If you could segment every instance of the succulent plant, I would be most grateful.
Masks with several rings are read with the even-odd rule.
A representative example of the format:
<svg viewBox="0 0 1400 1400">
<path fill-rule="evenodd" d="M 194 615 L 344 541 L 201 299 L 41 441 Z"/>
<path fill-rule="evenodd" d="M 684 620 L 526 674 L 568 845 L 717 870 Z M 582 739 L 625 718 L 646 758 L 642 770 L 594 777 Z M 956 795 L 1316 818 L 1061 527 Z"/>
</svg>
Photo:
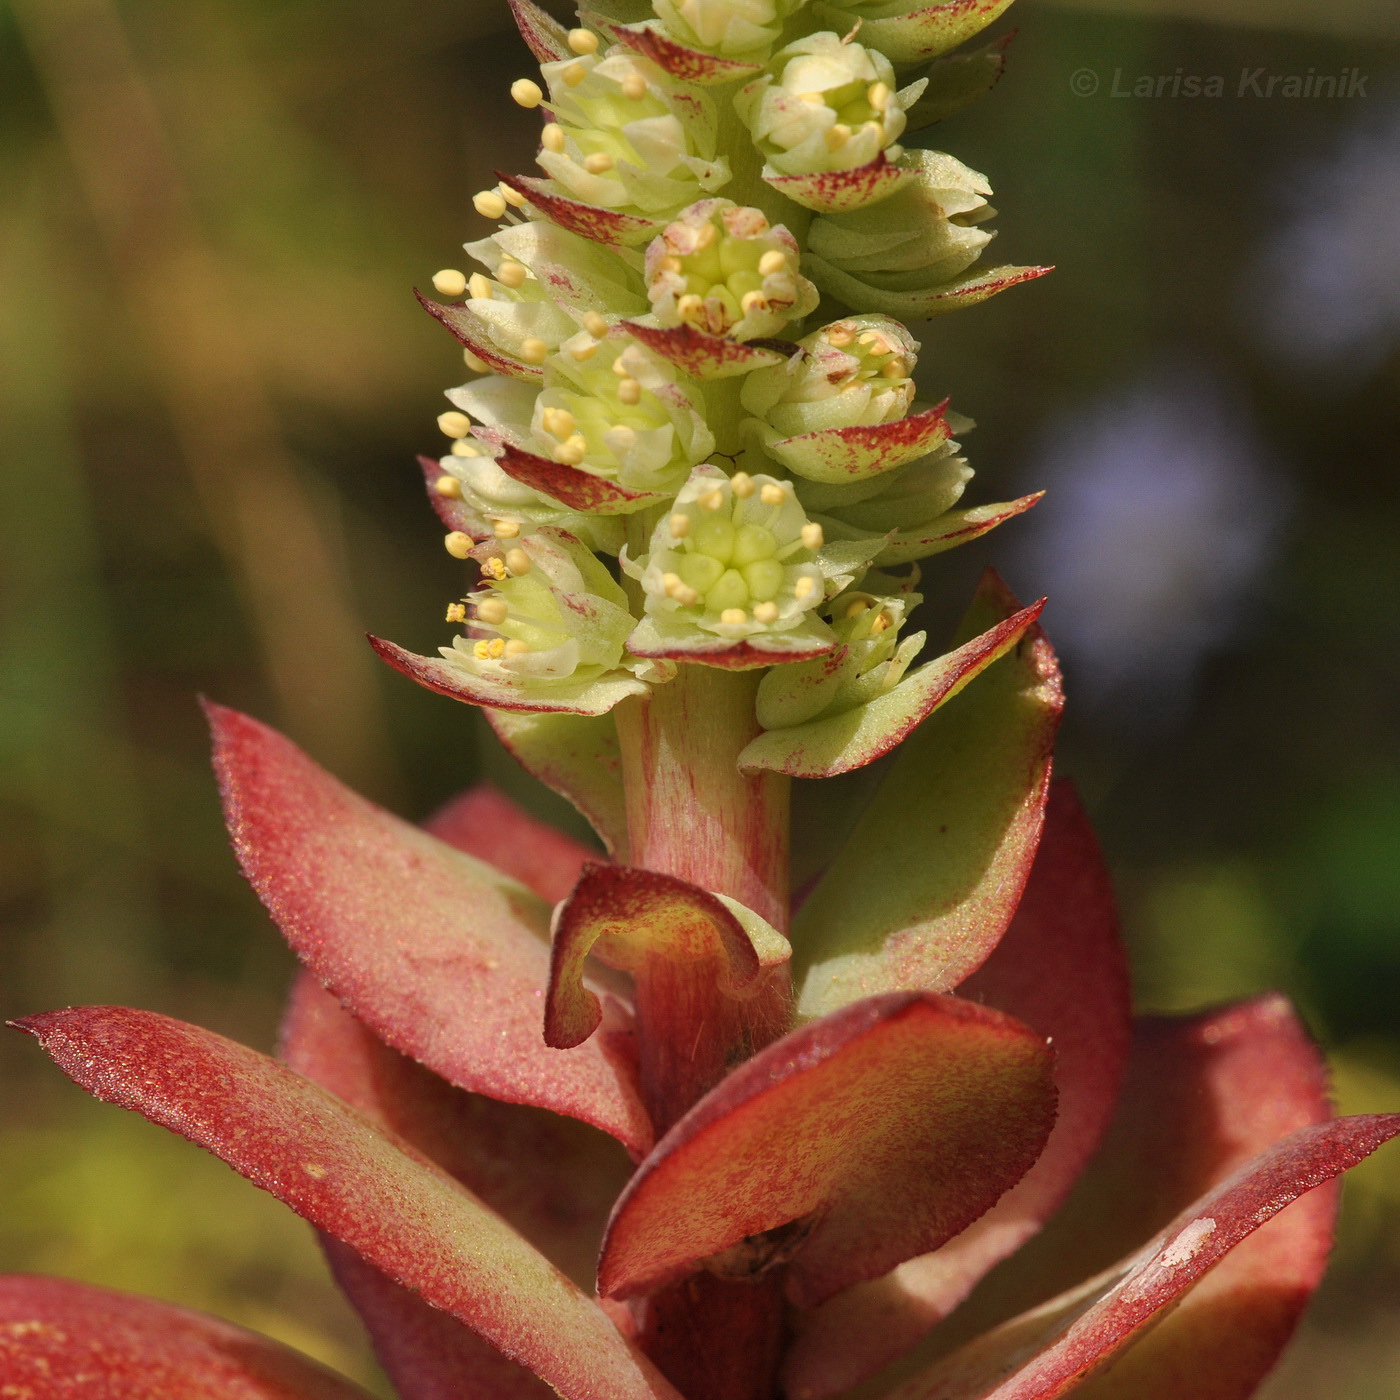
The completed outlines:
<svg viewBox="0 0 1400 1400">
<path fill-rule="evenodd" d="M 376 639 L 385 660 L 429 688 L 480 707 L 511 754 L 591 821 L 607 857 L 537 822 L 490 787 L 474 787 L 418 828 L 363 800 L 258 720 L 209 706 L 228 825 L 241 866 L 301 962 L 277 1060 L 152 1011 L 85 1006 L 17 1021 L 78 1084 L 205 1147 L 310 1221 L 402 1400 L 835 1400 L 1244 1399 L 1276 1360 L 1326 1262 L 1340 1174 L 1400 1131 L 1400 1116 L 1333 1117 L 1320 1056 L 1282 997 L 1133 1023 L 1109 876 L 1074 787 L 1050 774 L 1063 689 L 1039 613 L 987 574 L 947 651 L 920 663 L 926 633 L 904 631 L 924 589 L 917 563 L 1013 519 L 1039 498 L 964 508 L 966 419 L 916 396 L 913 320 L 975 303 L 1047 269 L 973 269 L 990 238 L 987 181 L 948 155 L 900 144 L 995 83 L 1006 43 L 944 58 L 1002 13 L 1006 0 L 926 4 L 657 0 L 654 16 L 586 8 L 571 31 L 526 0 L 511 5 L 541 72 L 510 85 L 516 103 L 545 113 L 537 176 L 505 176 L 474 203 L 497 230 L 467 247 L 484 272 L 441 271 L 425 307 L 459 337 L 472 375 L 438 421 L 450 449 L 421 465 L 451 553 L 468 572 L 446 619 L 464 629 L 430 658 Z M 0 1395 L 101 1400 L 350 1400 L 359 1390 L 303 1357 L 210 1317 L 62 1280 L 0 1278 Z M 789 890 L 791 780 L 832 778 L 885 758 L 884 772 L 813 888 Z"/>
</svg>

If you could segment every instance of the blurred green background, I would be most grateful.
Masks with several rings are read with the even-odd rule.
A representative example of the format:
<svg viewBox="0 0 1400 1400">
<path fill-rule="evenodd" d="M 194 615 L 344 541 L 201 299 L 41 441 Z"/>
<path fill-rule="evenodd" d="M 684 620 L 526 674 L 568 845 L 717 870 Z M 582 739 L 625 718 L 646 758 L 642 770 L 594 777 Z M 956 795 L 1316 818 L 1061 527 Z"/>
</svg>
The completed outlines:
<svg viewBox="0 0 1400 1400">
<path fill-rule="evenodd" d="M 486 228 L 469 203 L 494 167 L 526 169 L 534 126 L 503 94 L 528 61 L 498 0 L 12 0 L 0 6 L 0 438 L 0 897 L 5 1015 L 78 1001 L 133 1001 L 269 1048 L 291 962 L 226 851 L 195 696 L 200 691 L 279 723 L 345 779 L 412 816 L 485 773 L 558 815 L 493 749 L 475 715 L 378 667 L 360 638 L 369 629 L 424 651 L 437 643 L 459 568 L 443 554 L 411 459 L 437 446 L 432 421 L 462 362 L 409 295 Z M 948 627 L 980 566 L 995 560 L 1023 594 L 1051 593 L 1046 627 L 1065 652 L 1072 707 L 1060 760 L 1090 799 L 1118 876 L 1143 1006 L 1174 1010 L 1278 985 L 1293 994 L 1332 1055 L 1344 1111 L 1400 1108 L 1400 453 L 1400 11 L 1392 0 L 1021 0 L 1011 72 L 992 99 L 937 129 L 933 140 L 992 176 L 1009 260 L 1056 262 L 1055 277 L 922 331 L 926 385 L 983 423 L 969 442 L 979 501 L 1049 484 L 1040 511 L 928 569 L 930 627 Z M 0 1268 L 46 1270 L 163 1295 L 268 1331 L 377 1386 L 370 1357 L 301 1223 L 216 1163 L 146 1124 L 85 1099 L 17 1037 L 0 1042 Z M 1269 1387 L 1273 1400 L 1367 1400 L 1400 1395 L 1400 1155 L 1392 1151 L 1353 1175 L 1337 1264 L 1296 1350 Z M 1238 96 L 1241 73 L 1362 74 L 1365 90 L 1343 99 Z M 1226 78 L 1224 98 L 1172 96 L 1176 72 Z M 1161 97 L 1116 96 L 1143 75 L 1166 80 Z M 809 832 L 822 798 L 803 793 Z"/>
</svg>

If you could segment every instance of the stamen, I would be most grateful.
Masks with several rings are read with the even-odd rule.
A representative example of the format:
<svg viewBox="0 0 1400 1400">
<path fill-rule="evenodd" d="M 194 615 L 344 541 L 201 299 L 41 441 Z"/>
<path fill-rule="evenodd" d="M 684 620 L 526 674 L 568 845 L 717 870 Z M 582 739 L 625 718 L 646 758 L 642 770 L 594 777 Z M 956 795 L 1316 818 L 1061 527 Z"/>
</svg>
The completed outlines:
<svg viewBox="0 0 1400 1400">
<path fill-rule="evenodd" d="M 528 272 L 524 265 L 517 261 L 510 260 L 502 262 L 497 271 L 497 280 L 507 287 L 513 289 L 520 287 L 527 280 Z"/>
<path fill-rule="evenodd" d="M 488 660 L 490 656 L 489 647 L 487 642 L 483 640 L 478 640 L 473 647 L 473 653 L 476 658 L 481 661 Z"/>
<path fill-rule="evenodd" d="M 577 362 L 584 362 L 594 357 L 597 351 L 598 347 L 596 342 L 587 342 L 571 347 L 569 354 Z"/>
<path fill-rule="evenodd" d="M 444 475 L 437 479 L 433 487 L 439 496 L 450 499 L 458 499 L 462 496 L 461 484 L 454 476 Z"/>
<path fill-rule="evenodd" d="M 798 94 L 800 100 L 806 103 L 814 105 L 825 105 L 825 95 L 821 92 L 809 91 Z"/>
<path fill-rule="evenodd" d="M 478 272 L 472 274 L 468 281 L 468 288 L 470 295 L 473 299 L 489 300 L 493 298 L 493 291 L 490 281 L 482 274 Z"/>
<path fill-rule="evenodd" d="M 760 499 L 765 505 L 776 506 L 783 504 L 787 498 L 787 492 L 781 484 L 769 482 L 760 489 Z"/>
<path fill-rule="evenodd" d="M 480 449 L 473 443 L 465 439 L 459 439 L 453 442 L 451 449 L 451 455 L 460 458 L 476 458 L 483 455 Z"/>
<path fill-rule="evenodd" d="M 800 534 L 802 544 L 806 549 L 814 551 L 820 549 L 825 543 L 823 527 L 818 523 L 810 522 L 802 527 Z"/>
<path fill-rule="evenodd" d="M 868 103 L 875 111 L 883 111 L 887 106 L 891 97 L 891 90 L 888 85 L 880 80 L 870 85 L 867 94 Z"/>
<path fill-rule="evenodd" d="M 556 154 L 561 154 L 565 150 L 566 138 L 563 128 L 557 123 L 547 123 L 543 128 L 541 134 L 541 144 L 547 150 Z"/>
<path fill-rule="evenodd" d="M 465 414 L 455 411 L 446 411 L 438 416 L 437 423 L 440 429 L 446 436 L 456 439 L 465 437 L 471 430 L 471 421 Z"/>
<path fill-rule="evenodd" d="M 794 587 L 794 594 L 799 601 L 807 599 L 816 591 L 818 586 L 816 580 L 809 575 L 804 575 L 798 579 Z"/>
<path fill-rule="evenodd" d="M 497 191 L 506 202 L 516 208 L 523 208 L 527 202 L 526 197 L 508 185 L 502 184 L 497 186 Z"/>
<path fill-rule="evenodd" d="M 744 608 L 730 608 L 722 611 L 720 615 L 720 623 L 728 625 L 742 625 L 748 622 L 748 614 Z"/>
<path fill-rule="evenodd" d="M 882 611 L 873 621 L 871 625 L 871 632 L 877 634 L 886 630 L 892 625 L 892 621 L 888 614 Z"/>
<path fill-rule="evenodd" d="M 646 96 L 648 89 L 648 84 L 646 79 L 641 73 L 634 70 L 625 76 L 621 82 L 621 90 L 624 97 L 631 101 L 637 101 Z"/>
<path fill-rule="evenodd" d="M 528 574 L 532 568 L 532 564 L 528 555 L 522 548 L 516 547 L 508 551 L 505 556 L 505 564 L 512 575 L 521 575 Z"/>
<path fill-rule="evenodd" d="M 830 327 L 826 333 L 829 343 L 838 348 L 844 348 L 850 345 L 855 341 L 856 335 L 855 327 L 848 322 L 840 322 Z"/>
<path fill-rule="evenodd" d="M 841 123 L 836 123 L 826 132 L 825 143 L 828 149 L 834 152 L 843 148 L 849 141 L 851 137 L 851 129 L 848 125 Z"/>
<path fill-rule="evenodd" d="M 906 366 L 901 358 L 897 357 L 887 362 L 881 369 L 880 373 L 884 377 L 893 379 L 906 377 Z"/>
<path fill-rule="evenodd" d="M 464 361 L 471 370 L 478 373 L 490 373 L 490 366 L 472 351 L 464 348 L 463 355 Z"/>
<path fill-rule="evenodd" d="M 642 387 L 639 381 L 629 376 L 621 379 L 618 385 L 618 398 L 621 403 L 628 406 L 635 406 L 640 402 Z"/>
<path fill-rule="evenodd" d="M 473 547 L 472 537 L 461 531 L 453 531 L 444 537 L 444 546 L 449 554 L 460 560 L 464 560 L 468 558 Z"/>
<path fill-rule="evenodd" d="M 871 603 L 865 599 L 857 598 L 849 603 L 844 610 L 844 617 L 849 619 L 859 616 L 870 609 Z"/>
<path fill-rule="evenodd" d="M 483 190 L 473 196 L 473 204 L 478 213 L 489 219 L 498 219 L 504 216 L 506 205 L 504 199 L 493 190 Z"/>
<path fill-rule="evenodd" d="M 754 494 L 757 488 L 751 476 L 745 472 L 738 472 L 732 477 L 731 484 L 733 494 L 740 499 L 748 499 Z"/>
<path fill-rule="evenodd" d="M 477 617 L 483 622 L 489 625 L 497 625 L 505 620 L 509 610 L 503 599 L 489 597 L 477 605 Z"/>
<path fill-rule="evenodd" d="M 511 98 L 520 106 L 527 109 L 537 108 L 543 100 L 544 93 L 538 83 L 526 78 L 516 80 L 511 84 L 510 91 Z"/>
<path fill-rule="evenodd" d="M 689 536 L 691 528 L 691 518 L 683 512 L 676 512 L 671 515 L 668 522 L 668 527 L 673 538 L 683 539 Z"/>
<path fill-rule="evenodd" d="M 541 421 L 546 431 L 562 441 L 571 436 L 576 428 L 573 414 L 566 409 L 547 407 L 542 410 Z"/>
<path fill-rule="evenodd" d="M 776 621 L 779 615 L 779 609 L 777 605 L 769 600 L 755 605 L 753 612 L 754 619 L 763 624 L 768 625 Z"/>
<path fill-rule="evenodd" d="M 484 575 L 499 582 L 504 580 L 507 575 L 506 566 L 499 557 L 490 557 L 481 566 L 481 570 Z"/>
<path fill-rule="evenodd" d="M 683 270 L 683 264 L 680 257 L 670 254 L 659 260 L 658 270 L 680 274 Z"/>
<path fill-rule="evenodd" d="M 718 236 L 718 232 L 713 222 L 707 222 L 698 229 L 695 236 L 696 250 L 704 250 L 713 245 Z"/>
<path fill-rule="evenodd" d="M 528 643 L 519 639 L 510 639 L 504 643 L 504 655 L 509 656 L 517 656 L 525 654 L 531 650 Z"/>
<path fill-rule="evenodd" d="M 499 539 L 506 539 L 518 537 L 521 529 L 520 523 L 514 520 L 502 519 L 496 519 L 492 526 L 494 535 Z"/>
<path fill-rule="evenodd" d="M 504 640 L 500 638 L 496 638 L 487 643 L 487 648 L 488 654 L 491 659 L 498 659 L 504 654 L 505 648 L 505 644 Z"/>
<path fill-rule="evenodd" d="M 698 498 L 698 503 L 702 509 L 709 511 L 718 511 L 724 504 L 724 496 L 722 491 L 717 488 Z"/>
<path fill-rule="evenodd" d="M 584 55 L 596 53 L 599 47 L 599 40 L 597 35 L 587 29 L 577 28 L 568 32 L 567 40 L 569 47 L 575 54 Z"/>
<path fill-rule="evenodd" d="M 467 610 L 465 604 L 461 602 L 450 603 L 447 607 L 445 620 L 449 623 L 464 623 L 467 619 Z"/>
<path fill-rule="evenodd" d="M 768 302 L 763 292 L 758 290 L 753 290 L 744 294 L 740 302 L 740 306 L 745 315 L 768 309 Z"/>
<path fill-rule="evenodd" d="M 683 321 L 703 321 L 705 316 L 704 300 L 698 294 L 688 293 L 679 298 L 677 302 L 677 313 Z"/>
<path fill-rule="evenodd" d="M 520 357 L 524 363 L 532 365 L 542 364 L 548 355 L 548 346 L 543 340 L 533 337 L 528 337 L 521 342 Z"/>
<path fill-rule="evenodd" d="M 591 174 L 600 175 L 612 169 L 615 163 L 612 156 L 602 152 L 598 152 L 587 156 L 583 163 L 585 169 Z"/>
<path fill-rule="evenodd" d="M 784 253 L 776 249 L 771 249 L 762 255 L 758 267 L 759 274 L 766 277 L 786 270 L 788 262 L 787 257 Z"/>
<path fill-rule="evenodd" d="M 584 81 L 588 74 L 588 70 L 582 63 L 572 62 L 562 70 L 561 77 L 565 84 L 570 87 L 576 87 Z"/>
<path fill-rule="evenodd" d="M 583 328 L 591 335 L 597 339 L 602 339 L 608 334 L 609 325 L 605 317 L 595 311 L 590 311 L 583 317 Z"/>
<path fill-rule="evenodd" d="M 461 271 L 454 269 L 443 269 L 433 275 L 431 280 L 434 287 L 440 294 L 450 297 L 457 297 L 462 295 L 467 286 L 467 279 Z"/>
<path fill-rule="evenodd" d="M 582 463 L 586 455 L 587 447 L 586 441 L 580 434 L 574 434 L 554 450 L 554 459 L 561 464 L 572 466 L 577 466 Z"/>
</svg>

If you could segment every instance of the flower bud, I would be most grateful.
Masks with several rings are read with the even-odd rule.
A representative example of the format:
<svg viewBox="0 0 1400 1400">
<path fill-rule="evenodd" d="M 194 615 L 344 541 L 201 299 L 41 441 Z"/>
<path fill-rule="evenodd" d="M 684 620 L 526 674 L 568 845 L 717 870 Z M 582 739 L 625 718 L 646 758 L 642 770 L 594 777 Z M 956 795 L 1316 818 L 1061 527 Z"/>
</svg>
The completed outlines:
<svg viewBox="0 0 1400 1400">
<path fill-rule="evenodd" d="M 867 165 L 897 142 L 906 125 L 906 107 L 913 104 L 920 87 L 896 93 L 894 69 L 883 53 L 825 32 L 802 38 L 780 50 L 769 65 L 767 73 L 746 85 L 735 98 L 735 105 L 768 163 L 764 174 L 799 175 L 848 170 Z"/>
<path fill-rule="evenodd" d="M 798 342 L 804 353 L 783 364 L 757 370 L 746 376 L 741 393 L 742 405 L 783 437 L 836 428 L 879 425 L 895 421 L 907 415 L 916 391 L 912 378 L 919 345 L 902 324 L 883 316 L 855 316 L 827 326 Z"/>
<path fill-rule="evenodd" d="M 799 246 L 784 226 L 771 226 L 761 211 L 722 199 L 704 200 L 683 211 L 647 248 L 645 268 L 648 294 L 656 319 L 664 328 L 687 324 L 711 334 L 738 340 L 775 335 L 792 319 L 808 315 L 818 303 L 815 288 L 799 273 Z"/>
<path fill-rule="evenodd" d="M 654 0 L 653 9 L 671 36 L 682 44 L 692 45 L 726 57 L 755 58 L 761 62 L 781 33 L 785 19 L 801 7 L 805 0 Z"/>
</svg>

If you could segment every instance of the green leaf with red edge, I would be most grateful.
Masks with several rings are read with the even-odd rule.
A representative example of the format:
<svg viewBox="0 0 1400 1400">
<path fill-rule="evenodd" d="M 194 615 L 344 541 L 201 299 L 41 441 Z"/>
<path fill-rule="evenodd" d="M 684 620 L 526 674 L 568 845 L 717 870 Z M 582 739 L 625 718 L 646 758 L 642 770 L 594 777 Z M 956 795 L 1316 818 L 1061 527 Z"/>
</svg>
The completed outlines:
<svg viewBox="0 0 1400 1400">
<path fill-rule="evenodd" d="M 551 905 L 565 898 L 578 880 L 585 862 L 598 860 L 598 854 L 547 823 L 536 820 L 490 783 L 479 783 L 450 800 L 421 824 L 426 832 L 458 850 L 483 861 L 529 888 Z"/>
<path fill-rule="evenodd" d="M 1039 840 L 1063 695 L 1054 654 L 1038 627 L 1033 627 L 1009 654 L 988 668 L 979 683 L 938 709 L 904 744 L 839 855 L 794 920 L 794 975 L 800 1015 L 820 1016 L 861 997 L 894 990 L 947 990 L 966 978 L 993 950 L 1015 913 Z M 954 641 L 966 641 L 1019 612 L 1020 604 L 989 570 Z"/>
<path fill-rule="evenodd" d="M 846 484 L 890 471 L 931 454 L 947 442 L 952 433 L 946 418 L 947 401 L 937 406 L 885 424 L 828 428 L 785 438 L 769 427 L 760 429 L 764 451 L 800 477 L 823 483 Z"/>
<path fill-rule="evenodd" d="M 34 1035 L 69 1077 L 100 1099 L 127 1107 L 203 1146 L 389 1276 L 464 1323 L 571 1400 L 675 1400 L 674 1390 L 618 1332 L 602 1310 L 497 1215 L 445 1173 L 385 1134 L 322 1089 L 260 1054 L 206 1031 L 151 1012 L 91 1006 L 29 1017 L 14 1024 Z"/>
<path fill-rule="evenodd" d="M 1258 1370 L 1261 1337 L 1271 1365 L 1279 1341 L 1274 1314 L 1280 1300 L 1296 1303 L 1292 1280 L 1258 1268 L 1224 1308 L 1217 1295 L 1213 1314 L 1183 1313 L 1197 1297 L 1191 1290 L 1237 1247 L 1305 1194 L 1331 1181 L 1400 1133 L 1400 1115 L 1368 1115 L 1315 1124 L 1283 1139 L 1187 1208 L 1153 1240 L 1100 1277 L 1009 1322 L 895 1389 L 888 1400 L 1053 1400 L 1072 1391 L 1084 1400 L 1163 1400 L 1189 1393 L 1193 1400 L 1242 1399 L 1252 1393 L 1268 1369 Z M 1234 1352 L 1217 1372 L 1199 1343 L 1227 1341 Z M 1145 1337 L 1145 1355 L 1140 1359 L 1132 1344 Z M 1291 1257 L 1280 1254 L 1279 1263 L 1290 1273 Z"/>
<path fill-rule="evenodd" d="M 784 728 L 770 729 L 753 740 L 739 753 L 739 770 L 745 774 L 768 770 L 806 779 L 833 777 L 865 766 L 894 749 L 934 712 L 1019 642 L 1043 610 L 1044 598 L 951 652 L 919 667 L 884 694 L 836 715 Z"/>
<path fill-rule="evenodd" d="M 421 307 L 453 333 L 459 343 L 494 371 L 515 378 L 537 383 L 543 380 L 542 367 L 528 364 L 505 353 L 495 342 L 486 323 L 467 304 L 447 304 L 435 302 L 414 290 Z"/>
<path fill-rule="evenodd" d="M 757 991 L 767 969 L 788 961 L 792 950 L 786 939 L 750 909 L 670 875 L 621 865 L 587 864 L 576 888 L 558 911 L 555 922 L 549 986 L 545 1006 L 545 1042 L 563 1050 L 583 1043 L 601 1023 L 602 1007 L 598 997 L 583 984 L 587 957 L 593 953 L 606 965 L 622 971 L 639 972 L 651 957 L 662 957 L 678 963 L 713 963 L 722 993 L 740 1000 Z"/>
<path fill-rule="evenodd" d="M 956 113 L 988 93 L 1001 81 L 1007 65 L 1007 52 L 1018 31 L 1013 30 L 975 51 L 939 59 L 927 71 L 928 87 L 906 114 L 906 132 L 920 131 Z"/>
<path fill-rule="evenodd" d="M 770 186 L 802 207 L 820 213 L 836 213 L 856 210 L 890 197 L 913 175 L 913 168 L 905 163 L 889 161 L 883 151 L 874 160 L 863 166 L 843 170 L 795 174 L 781 174 L 771 166 L 764 166 L 763 177 Z"/>
<path fill-rule="evenodd" d="M 940 0 L 936 3 L 905 8 L 903 12 L 875 19 L 819 0 L 813 11 L 821 22 L 843 32 L 859 19 L 865 19 L 860 40 L 868 46 L 880 50 L 897 66 L 920 63 L 947 52 L 967 41 L 997 19 L 1011 4 L 1013 0 Z"/>
<path fill-rule="evenodd" d="M 505 1104 L 462 1091 L 380 1042 L 306 972 L 295 983 L 283 1029 L 281 1055 L 291 1069 L 328 1090 L 386 1131 L 397 1135 L 457 1179 L 581 1286 L 589 1288 L 608 1211 L 631 1171 L 624 1151 L 611 1139 L 579 1122 L 522 1105 Z M 539 1379 L 454 1318 L 434 1308 L 335 1241 L 321 1237 L 335 1275 L 366 1324 L 382 1364 L 403 1400 L 439 1400 L 443 1395 L 481 1400 L 545 1400 L 552 1393 Z"/>
<path fill-rule="evenodd" d="M 599 1291 L 609 1296 L 630 1296 L 703 1267 L 731 1277 L 752 1276 L 786 1259 L 786 1294 L 800 1306 L 815 1306 L 834 1293 L 937 1246 L 964 1230 L 1025 1174 L 1040 1152 L 1055 1120 L 1051 1054 L 1042 1037 L 1004 1014 L 947 996 L 908 993 L 871 998 L 788 1035 L 741 1065 L 684 1116 L 643 1162 L 614 1211 L 599 1267 Z"/>
<path fill-rule="evenodd" d="M 734 82 L 762 72 L 762 63 L 747 62 L 713 54 L 679 42 L 669 36 L 663 24 L 653 20 L 633 25 L 607 25 L 607 30 L 617 42 L 650 59 L 671 76 L 681 81 L 705 86 Z"/>
<path fill-rule="evenodd" d="M 651 1132 L 627 1054 L 604 1035 L 571 1052 L 550 1051 L 539 1035 L 540 1006 L 548 978 L 548 906 L 525 888 L 368 802 L 341 785 L 280 734 L 237 712 L 209 706 L 218 770 L 234 846 L 246 874 L 297 954 L 376 1035 L 462 1088 L 576 1117 L 614 1135 L 636 1154 L 646 1150 Z"/>
<path fill-rule="evenodd" d="M 1189 1017 L 1148 1018 L 1138 1023 L 1128 1077 L 1105 1143 L 1065 1205 L 1042 1233 L 1000 1266 L 958 1310 L 865 1393 L 885 1395 L 894 1379 L 910 1376 L 955 1348 L 1113 1268 L 1209 1192 L 1285 1136 L 1331 1119 L 1325 1063 L 1284 998 L 1274 995 Z M 1325 1268 L 1335 1214 L 1336 1188 L 1317 1189 L 1237 1248 L 1192 1289 L 1175 1312 L 1092 1386 L 1108 1386 L 1112 1375 L 1131 1379 L 1125 1390 L 1085 1391 L 1142 1400 L 1175 1400 L 1183 1393 L 1181 1377 L 1189 1374 L 1191 1400 L 1245 1400 L 1274 1364 Z"/>
<path fill-rule="evenodd" d="M 588 716 L 557 714 L 532 714 L 485 707 L 484 713 L 498 739 L 527 772 L 568 800 L 587 819 L 614 859 L 626 860 L 628 846 L 625 798 L 621 774 L 621 756 L 615 720 L 612 715 Z"/>
<path fill-rule="evenodd" d="M 881 535 L 877 532 L 857 528 L 837 519 L 816 513 L 813 518 L 821 523 L 829 539 L 861 541 L 884 538 L 887 542 L 872 561 L 877 567 L 890 568 L 945 552 L 983 536 L 1007 521 L 1033 508 L 1044 497 L 1044 491 L 1010 501 L 948 511 L 925 525 Z"/>
<path fill-rule="evenodd" d="M 366 1392 L 315 1362 L 274 1341 L 219 1319 L 166 1303 L 64 1279 L 27 1275 L 0 1276 L 0 1394 L 19 1400 L 235 1400 L 369 1400 Z"/>
<path fill-rule="evenodd" d="M 664 224 L 648 218 L 640 217 L 585 203 L 553 192 L 548 181 L 537 177 L 505 174 L 497 171 L 500 181 L 525 198 L 530 206 L 559 226 L 591 241 L 610 246 L 633 246 L 648 242 L 663 231 Z"/>
<path fill-rule="evenodd" d="M 784 1393 L 792 1400 L 824 1400 L 861 1382 L 916 1342 L 955 1308 L 989 1269 L 1023 1245 L 1059 1207 L 1098 1145 L 1118 1099 L 1130 1043 L 1130 987 L 1111 883 L 1096 838 L 1071 783 L 1053 785 L 1042 840 L 1027 888 L 1008 932 L 984 965 L 958 988 L 958 995 L 1011 1014 L 1048 1038 L 1054 1049 L 1058 1115 L 1046 1148 L 1028 1174 L 984 1216 L 939 1251 L 907 1261 L 889 1275 L 838 1294 L 807 1320 L 784 1361 Z"/>
<path fill-rule="evenodd" d="M 572 54 L 567 41 L 567 29 L 532 0 L 508 0 L 516 24 L 522 38 L 536 59 L 541 63 L 568 59 Z"/>
<path fill-rule="evenodd" d="M 978 304 L 1010 288 L 1035 280 L 1053 271 L 1053 267 L 1004 265 L 980 272 L 970 272 L 953 280 L 915 289 L 890 289 L 839 268 L 810 251 L 803 259 L 803 271 L 824 293 L 847 305 L 907 320 L 931 318 Z"/>
<path fill-rule="evenodd" d="M 775 349 L 772 342 L 761 342 L 757 345 L 738 342 L 700 330 L 689 324 L 668 328 L 648 325 L 643 322 L 628 320 L 620 323 L 620 328 L 688 375 L 701 380 L 726 378 L 782 363 L 799 349 L 796 345 L 784 350 Z"/>
</svg>

